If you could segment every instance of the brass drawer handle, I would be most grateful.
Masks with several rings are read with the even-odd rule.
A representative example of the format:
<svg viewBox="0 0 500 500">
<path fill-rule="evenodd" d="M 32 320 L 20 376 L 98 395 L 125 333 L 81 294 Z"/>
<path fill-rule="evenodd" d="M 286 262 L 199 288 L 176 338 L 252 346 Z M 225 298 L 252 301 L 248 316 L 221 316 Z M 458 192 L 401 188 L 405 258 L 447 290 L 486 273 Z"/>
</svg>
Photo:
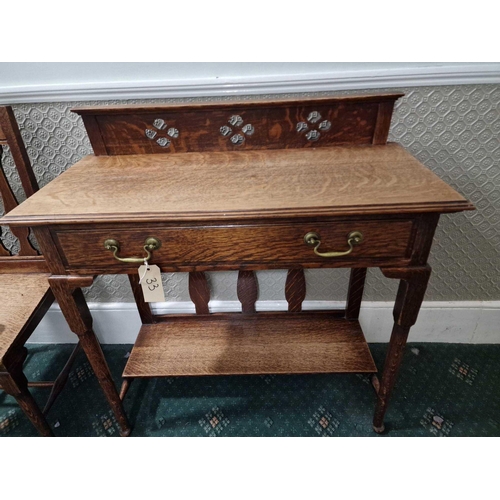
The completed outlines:
<svg viewBox="0 0 500 500">
<path fill-rule="evenodd" d="M 357 231 L 354 231 L 349 234 L 347 238 L 347 242 L 349 246 L 349 250 L 340 252 L 319 252 L 318 249 L 321 244 L 321 240 L 319 234 L 315 232 L 311 232 L 307 233 L 304 237 L 304 242 L 310 246 L 314 246 L 314 253 L 319 256 L 327 258 L 334 257 L 338 257 L 348 255 L 353 251 L 354 246 L 358 245 L 362 242 L 364 238 L 361 232 Z"/>
<path fill-rule="evenodd" d="M 118 241 L 114 239 L 109 239 L 105 240 L 104 245 L 105 248 L 113 252 L 113 257 L 121 262 L 130 263 L 142 263 L 149 260 L 151 257 L 151 251 L 159 249 L 161 246 L 161 241 L 154 237 L 150 237 L 145 240 L 144 249 L 147 255 L 144 257 L 136 257 L 122 258 L 117 255 L 120 249 L 120 245 Z"/>
</svg>

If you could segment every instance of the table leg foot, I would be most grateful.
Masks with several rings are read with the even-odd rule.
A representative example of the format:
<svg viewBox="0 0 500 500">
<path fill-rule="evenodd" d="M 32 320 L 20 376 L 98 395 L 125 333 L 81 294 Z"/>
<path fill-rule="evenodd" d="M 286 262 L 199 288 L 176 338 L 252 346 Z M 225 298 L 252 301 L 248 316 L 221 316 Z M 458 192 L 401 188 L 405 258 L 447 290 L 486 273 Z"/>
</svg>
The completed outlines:
<svg viewBox="0 0 500 500">
<path fill-rule="evenodd" d="M 428 265 L 423 267 L 382 269 L 383 274 L 387 277 L 401 279 L 394 309 L 394 324 L 377 394 L 377 401 L 373 423 L 374 431 L 378 433 L 383 432 L 384 426 L 384 417 L 387 410 L 388 404 L 401 364 L 410 328 L 416 321 L 425 292 L 431 269 Z"/>
</svg>

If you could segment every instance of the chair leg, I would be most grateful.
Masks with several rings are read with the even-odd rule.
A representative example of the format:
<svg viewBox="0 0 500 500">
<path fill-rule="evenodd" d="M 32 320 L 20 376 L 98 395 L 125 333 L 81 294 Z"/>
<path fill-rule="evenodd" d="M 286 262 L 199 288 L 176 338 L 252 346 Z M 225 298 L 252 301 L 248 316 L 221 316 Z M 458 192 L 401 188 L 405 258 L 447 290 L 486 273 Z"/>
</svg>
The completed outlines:
<svg viewBox="0 0 500 500">
<path fill-rule="evenodd" d="M 44 415 L 31 394 L 28 389 L 28 383 L 24 373 L 19 369 L 0 373 L 0 385 L 7 393 L 15 398 L 20 407 L 38 431 L 43 436 L 54 436 L 52 430 L 46 420 Z"/>
<path fill-rule="evenodd" d="M 62 370 L 57 377 L 53 383 L 51 391 L 48 398 L 43 410 L 43 414 L 46 415 L 49 411 L 55 401 L 64 387 L 66 383 L 73 364 L 75 359 L 77 355 L 80 350 L 80 343 L 78 342 L 75 347 Z"/>
</svg>

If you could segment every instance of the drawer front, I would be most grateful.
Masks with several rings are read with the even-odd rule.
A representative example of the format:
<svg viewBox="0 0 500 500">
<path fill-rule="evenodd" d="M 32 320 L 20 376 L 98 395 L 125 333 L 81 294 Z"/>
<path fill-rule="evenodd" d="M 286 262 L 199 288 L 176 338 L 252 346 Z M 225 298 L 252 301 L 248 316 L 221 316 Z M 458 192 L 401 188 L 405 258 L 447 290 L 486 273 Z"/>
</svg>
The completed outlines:
<svg viewBox="0 0 500 500">
<path fill-rule="evenodd" d="M 383 221 L 378 220 L 314 223 L 232 226 L 169 227 L 148 226 L 134 228 L 128 227 L 112 229 L 58 231 L 55 236 L 67 268 L 104 269 L 112 273 L 113 269 L 138 266 L 138 264 L 124 264 L 114 258 L 111 251 L 104 249 L 104 241 L 111 238 L 119 242 L 120 250 L 116 253 L 121 257 L 140 257 L 145 255 L 143 248 L 145 241 L 149 236 L 161 240 L 161 248 L 152 252 L 151 263 L 174 269 L 191 266 L 253 264 L 301 264 L 313 267 L 348 264 L 360 260 L 374 260 L 376 264 L 385 259 L 399 260 L 409 258 L 410 246 L 413 224 L 413 220 Z M 321 240 L 318 252 L 343 252 L 349 250 L 348 237 L 353 230 L 363 234 L 363 241 L 354 247 L 350 255 L 335 257 L 323 257 L 315 254 L 314 247 L 305 243 L 304 236 L 311 231 L 317 233 Z"/>
</svg>

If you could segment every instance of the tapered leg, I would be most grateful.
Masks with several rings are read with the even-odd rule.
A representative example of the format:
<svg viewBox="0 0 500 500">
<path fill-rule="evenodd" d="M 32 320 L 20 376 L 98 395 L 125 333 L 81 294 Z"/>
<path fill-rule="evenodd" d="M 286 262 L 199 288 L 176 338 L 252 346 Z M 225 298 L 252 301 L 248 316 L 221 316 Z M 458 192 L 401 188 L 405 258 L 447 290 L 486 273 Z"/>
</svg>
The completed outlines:
<svg viewBox="0 0 500 500">
<path fill-rule="evenodd" d="M 398 374 L 406 343 L 410 327 L 402 327 L 396 324 L 393 328 L 389 348 L 387 353 L 379 388 L 377 395 L 377 403 L 373 423 L 374 431 L 381 434 L 385 429 L 383 422 L 390 396 Z"/>
<path fill-rule="evenodd" d="M 389 399 L 399 371 L 409 331 L 412 325 L 415 324 L 426 289 L 431 269 L 427 266 L 422 267 L 381 269 L 386 277 L 401 279 L 394 309 L 394 325 L 377 395 L 377 401 L 373 423 L 374 432 L 380 433 L 384 431 L 384 418 L 387 408 Z"/>
<path fill-rule="evenodd" d="M 54 435 L 42 412 L 28 389 L 28 382 L 22 370 L 22 365 L 23 359 L 20 359 L 19 362 L 13 363 L 13 366 L 4 366 L 0 367 L 0 387 L 7 393 L 15 398 L 20 407 L 41 435 L 46 437 Z M 27 350 L 23 348 L 24 353 Z M 24 359 L 25 355 L 21 353 Z"/>
<path fill-rule="evenodd" d="M 119 396 L 97 338 L 92 328 L 92 318 L 80 287 L 92 284 L 93 278 L 82 277 L 52 276 L 49 280 L 50 285 L 56 299 L 70 328 L 79 338 L 82 347 L 89 361 L 120 426 L 120 435 L 125 436 L 130 435 L 130 427 Z"/>
</svg>

